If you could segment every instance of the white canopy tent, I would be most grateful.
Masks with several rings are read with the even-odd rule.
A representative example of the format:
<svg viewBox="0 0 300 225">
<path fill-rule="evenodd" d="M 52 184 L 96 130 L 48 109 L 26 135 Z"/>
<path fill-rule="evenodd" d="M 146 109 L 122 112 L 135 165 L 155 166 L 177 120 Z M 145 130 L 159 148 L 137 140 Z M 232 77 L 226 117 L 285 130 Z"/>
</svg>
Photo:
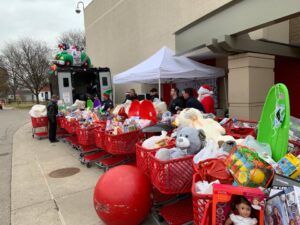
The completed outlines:
<svg viewBox="0 0 300 225">
<path fill-rule="evenodd" d="M 175 55 L 174 51 L 166 47 L 162 47 L 159 51 L 144 61 L 128 70 L 114 76 L 113 77 L 113 84 L 136 83 L 159 83 L 159 96 L 161 96 L 161 83 L 170 82 L 176 82 L 190 80 L 219 78 L 225 75 L 225 69 L 206 65 L 192 60 L 183 56 L 173 56 Z"/>
</svg>

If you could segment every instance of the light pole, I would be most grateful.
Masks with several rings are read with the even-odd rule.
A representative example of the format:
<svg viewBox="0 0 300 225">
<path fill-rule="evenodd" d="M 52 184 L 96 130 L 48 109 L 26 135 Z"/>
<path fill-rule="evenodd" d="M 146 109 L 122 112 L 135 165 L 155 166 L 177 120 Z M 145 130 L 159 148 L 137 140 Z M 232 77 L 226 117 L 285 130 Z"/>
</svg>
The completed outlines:
<svg viewBox="0 0 300 225">
<path fill-rule="evenodd" d="M 75 11 L 77 14 L 81 13 L 81 8 L 80 10 L 79 6 L 81 3 L 84 11 L 84 2 L 83 1 L 79 1 L 77 4 L 77 6 L 75 10 Z"/>
</svg>

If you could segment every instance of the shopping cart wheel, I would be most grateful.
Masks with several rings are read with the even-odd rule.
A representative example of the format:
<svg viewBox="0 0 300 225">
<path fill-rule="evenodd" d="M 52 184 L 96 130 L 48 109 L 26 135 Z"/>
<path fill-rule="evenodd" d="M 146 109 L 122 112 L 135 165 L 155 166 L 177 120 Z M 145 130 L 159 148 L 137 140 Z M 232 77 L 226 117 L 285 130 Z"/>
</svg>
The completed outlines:
<svg viewBox="0 0 300 225">
<path fill-rule="evenodd" d="M 86 162 L 86 167 L 89 168 L 93 167 L 92 166 L 92 165 L 89 161 L 87 164 Z"/>
<path fill-rule="evenodd" d="M 80 155 L 78 156 L 83 157 L 84 155 L 84 153 L 80 153 Z"/>
</svg>

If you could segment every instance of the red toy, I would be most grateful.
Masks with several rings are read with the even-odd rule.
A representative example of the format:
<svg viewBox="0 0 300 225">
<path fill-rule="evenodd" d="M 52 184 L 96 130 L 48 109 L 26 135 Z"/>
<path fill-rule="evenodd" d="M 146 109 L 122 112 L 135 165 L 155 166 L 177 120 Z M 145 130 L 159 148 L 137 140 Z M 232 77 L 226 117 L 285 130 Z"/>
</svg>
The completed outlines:
<svg viewBox="0 0 300 225">
<path fill-rule="evenodd" d="M 153 124 L 156 124 L 157 120 L 157 115 L 156 110 L 152 102 L 148 100 L 144 100 L 141 104 L 139 114 L 141 119 L 146 119 L 151 120 Z"/>
<path fill-rule="evenodd" d="M 103 175 L 98 181 L 95 188 L 94 197 L 94 207 L 100 219 L 107 225 L 137 225 L 142 223 L 142 222 L 147 216 L 150 211 L 151 203 L 150 192 L 151 194 L 151 186 L 147 177 L 134 166 L 122 165 L 111 169 Z"/>
<path fill-rule="evenodd" d="M 213 91 L 212 87 L 206 84 L 205 84 L 201 86 L 198 91 L 198 99 L 202 104 L 206 112 L 207 113 L 211 113 L 215 114 L 214 105 L 214 100 L 212 94 L 213 96 Z"/>
<path fill-rule="evenodd" d="M 128 112 L 128 117 L 137 116 L 139 116 L 140 106 L 140 102 L 137 100 L 136 100 L 132 101 L 132 102 Z"/>
</svg>

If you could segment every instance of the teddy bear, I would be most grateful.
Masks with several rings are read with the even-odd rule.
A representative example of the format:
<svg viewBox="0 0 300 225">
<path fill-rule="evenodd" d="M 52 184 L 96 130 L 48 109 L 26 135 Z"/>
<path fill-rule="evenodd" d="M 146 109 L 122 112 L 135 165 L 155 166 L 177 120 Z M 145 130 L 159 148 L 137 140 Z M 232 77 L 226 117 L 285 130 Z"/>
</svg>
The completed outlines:
<svg viewBox="0 0 300 225">
<path fill-rule="evenodd" d="M 202 114 L 199 110 L 191 108 L 187 108 L 180 112 L 180 114 L 176 117 L 175 122 L 175 124 L 179 127 L 193 127 L 197 129 L 201 129 L 205 132 L 206 137 L 212 139 L 221 146 L 224 142 L 230 141 L 234 141 L 234 140 L 233 136 L 225 135 L 226 133 L 225 129 L 216 121 L 210 118 L 204 119 Z"/>
<path fill-rule="evenodd" d="M 180 128 L 177 132 L 176 143 L 176 147 L 170 149 L 162 148 L 157 151 L 155 157 L 161 160 L 168 160 L 183 157 L 187 155 L 193 155 L 199 152 L 205 146 L 206 142 L 206 137 L 204 132 L 202 129 L 198 130 L 196 128 L 190 127 L 183 127 L 185 128 Z"/>
</svg>

